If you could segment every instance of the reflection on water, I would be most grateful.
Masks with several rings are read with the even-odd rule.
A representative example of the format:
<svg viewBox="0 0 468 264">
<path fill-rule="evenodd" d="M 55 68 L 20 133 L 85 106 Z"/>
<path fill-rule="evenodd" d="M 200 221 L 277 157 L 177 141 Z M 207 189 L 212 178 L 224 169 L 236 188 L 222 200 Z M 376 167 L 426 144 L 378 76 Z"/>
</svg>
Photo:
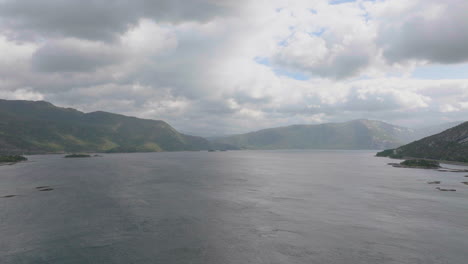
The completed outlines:
<svg viewBox="0 0 468 264">
<path fill-rule="evenodd" d="M 467 180 L 463 174 L 414 169 L 403 169 L 387 166 L 388 158 L 374 158 L 372 152 L 362 151 L 234 151 L 230 152 L 190 152 L 105 155 L 99 158 L 81 159 L 65 159 L 56 155 L 30 157 L 31 162 L 0 167 L 0 196 L 17 195 L 7 198 L 0 198 L 0 263 L 78 263 L 217 263 L 465 263 L 468 258 L 468 186 L 460 183 Z M 457 192 L 439 192 L 427 181 L 441 181 L 440 187 L 457 189 Z"/>
</svg>

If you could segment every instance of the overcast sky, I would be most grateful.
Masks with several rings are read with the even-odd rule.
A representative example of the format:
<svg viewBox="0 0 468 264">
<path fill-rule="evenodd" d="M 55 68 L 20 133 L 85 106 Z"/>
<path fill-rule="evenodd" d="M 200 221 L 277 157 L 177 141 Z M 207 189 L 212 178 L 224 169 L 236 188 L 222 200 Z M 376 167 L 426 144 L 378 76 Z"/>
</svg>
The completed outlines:
<svg viewBox="0 0 468 264">
<path fill-rule="evenodd" d="M 302 123 L 310 124 L 363 118 L 376 119 L 404 126 L 414 127 L 468 119 L 468 1 L 464 0 L 356 0 L 131 0 L 0 0 L 0 98 L 50 101 L 56 105 L 76 108 L 86 112 L 101 110 L 146 118 L 165 120 L 179 130 L 203 136 L 237 133 L 270 127 Z"/>
</svg>

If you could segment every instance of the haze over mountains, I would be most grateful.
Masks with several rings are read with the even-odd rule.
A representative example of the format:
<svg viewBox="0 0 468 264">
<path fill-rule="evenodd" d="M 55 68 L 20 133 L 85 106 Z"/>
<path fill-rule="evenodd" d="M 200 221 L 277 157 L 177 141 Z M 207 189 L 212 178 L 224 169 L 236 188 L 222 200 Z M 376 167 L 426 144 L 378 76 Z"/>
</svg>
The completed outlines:
<svg viewBox="0 0 468 264">
<path fill-rule="evenodd" d="M 361 119 L 342 123 L 329 123 L 314 125 L 296 125 L 284 127 L 266 129 L 244 134 L 235 135 L 213 139 L 216 144 L 223 144 L 232 146 L 243 149 L 379 149 L 394 148 L 418 139 L 437 133 L 461 123 L 457 122 L 450 123 L 418 129 L 413 129 L 397 126 L 380 121 Z"/>
<path fill-rule="evenodd" d="M 272 128 L 244 134 L 212 139 L 211 142 L 206 139 L 180 133 L 164 121 L 142 119 L 104 112 L 83 113 L 74 109 L 57 107 L 48 102 L 40 101 L 0 100 L 0 153 L 46 153 L 69 152 L 146 152 L 171 151 L 221 149 L 381 149 L 394 148 L 431 134 L 440 132 L 449 127 L 459 123 L 444 124 L 439 126 L 416 130 L 393 125 L 379 121 L 361 119 L 342 123 L 328 123 L 316 125 L 295 125 L 286 127 Z"/>
</svg>

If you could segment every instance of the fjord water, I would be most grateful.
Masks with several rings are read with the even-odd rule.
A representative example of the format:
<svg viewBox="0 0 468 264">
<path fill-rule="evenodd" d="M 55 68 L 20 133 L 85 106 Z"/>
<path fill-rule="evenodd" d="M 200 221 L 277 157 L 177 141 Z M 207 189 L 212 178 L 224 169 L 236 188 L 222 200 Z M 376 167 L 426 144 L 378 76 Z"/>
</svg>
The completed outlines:
<svg viewBox="0 0 468 264">
<path fill-rule="evenodd" d="M 117 154 L 85 159 L 63 159 L 61 155 L 29 156 L 30 161 L 10 166 L 0 166 L 0 195 L 19 195 L 14 197 L 0 199 L 0 263 L 48 264 L 129 263 L 328 263 L 468 263 L 468 186 L 461 184 L 465 174 L 442 172 L 432 170 L 396 168 L 386 165 L 389 159 L 373 157 L 374 152 L 366 151 L 233 151 L 229 152 L 193 152 Z M 425 182 L 441 180 L 441 187 L 456 188 L 457 192 L 439 192 Z M 49 186 L 55 189 L 47 192 L 38 191 L 36 186 Z"/>
</svg>

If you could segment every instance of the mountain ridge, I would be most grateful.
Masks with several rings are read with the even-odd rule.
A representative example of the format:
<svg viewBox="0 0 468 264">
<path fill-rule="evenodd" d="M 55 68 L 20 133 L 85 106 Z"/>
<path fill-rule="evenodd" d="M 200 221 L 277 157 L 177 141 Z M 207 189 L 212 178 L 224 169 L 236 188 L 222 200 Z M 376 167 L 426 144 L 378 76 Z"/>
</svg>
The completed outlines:
<svg viewBox="0 0 468 264">
<path fill-rule="evenodd" d="M 423 129 L 419 132 L 415 130 L 375 120 L 359 119 L 341 123 L 305 124 L 298 124 L 274 128 L 269 128 L 242 134 L 208 139 L 181 133 L 164 121 L 160 120 L 145 119 L 102 111 L 97 111 L 85 113 L 72 108 L 59 107 L 45 101 L 7 100 L 0 99 L 0 153 L 4 154 L 82 152 L 139 152 L 226 149 L 380 149 L 396 148 L 414 140 L 423 132 L 433 131 L 452 124 L 445 124 L 429 129 Z"/>
<path fill-rule="evenodd" d="M 401 134 L 400 138 L 404 137 L 405 132 L 410 132 L 410 129 L 385 123 L 380 121 L 363 119 L 359 119 L 341 123 L 328 123 L 313 125 L 295 125 L 264 129 L 247 133 L 218 138 L 211 140 L 216 144 L 222 144 L 229 145 L 243 149 L 280 149 L 284 148 L 313 149 L 321 148 L 326 149 L 381 149 L 390 146 L 398 146 L 404 144 L 396 136 Z"/>
<path fill-rule="evenodd" d="M 357 119 L 345 122 L 337 122 L 317 124 L 299 124 L 263 129 L 251 132 L 220 137 L 215 137 L 208 139 L 213 143 L 240 149 L 282 149 L 286 148 L 301 149 L 378 149 L 395 148 L 427 136 L 434 132 L 439 132 L 462 122 L 452 122 L 424 128 L 414 129 L 408 128 L 387 123 L 382 121 L 365 119 Z M 319 140 L 323 140 L 328 144 L 320 144 Z M 348 143 L 341 140 L 348 138 Z M 348 136 L 354 134 L 354 138 Z"/>
<path fill-rule="evenodd" d="M 143 119 L 101 111 L 85 113 L 72 108 L 58 107 L 48 102 L 42 101 L 0 100 L 0 153 L 31 153 L 35 154 L 44 153 L 71 152 L 141 152 L 191 150 L 204 150 L 210 148 L 210 143 L 204 138 L 187 135 L 180 133 L 166 122 L 159 120 Z"/>
<path fill-rule="evenodd" d="M 381 156 L 395 158 L 418 158 L 450 161 L 463 162 L 468 162 L 468 122 L 464 122 L 464 123 L 434 135 L 430 136 L 424 138 L 402 146 L 394 149 L 390 149 L 377 153 L 377 156 Z"/>
</svg>

